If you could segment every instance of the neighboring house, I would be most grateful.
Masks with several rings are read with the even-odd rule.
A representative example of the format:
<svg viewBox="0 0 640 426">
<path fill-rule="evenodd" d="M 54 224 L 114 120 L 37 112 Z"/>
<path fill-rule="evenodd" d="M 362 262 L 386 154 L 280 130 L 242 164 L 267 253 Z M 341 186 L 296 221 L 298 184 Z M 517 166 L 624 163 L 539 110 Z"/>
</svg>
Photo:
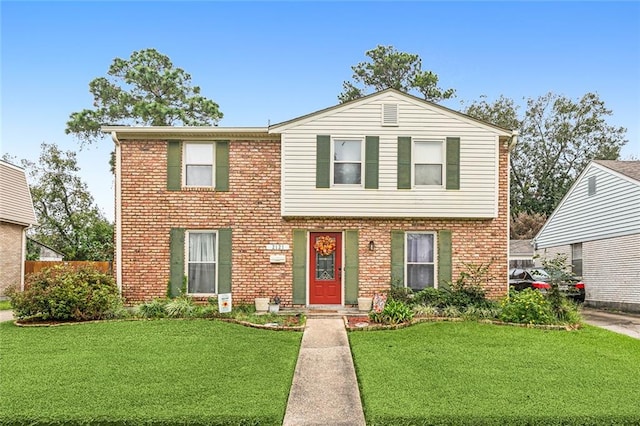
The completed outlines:
<svg viewBox="0 0 640 426">
<path fill-rule="evenodd" d="M 210 127 L 104 127 L 116 143 L 116 280 L 130 304 L 171 293 L 178 294 L 184 283 L 188 294 L 205 298 L 220 293 L 232 293 L 234 302 L 279 295 L 284 305 L 349 305 L 395 284 L 412 288 L 438 287 L 458 277 L 467 264 L 491 263 L 490 274 L 496 278 L 485 290 L 494 299 L 507 293 L 508 199 L 509 148 L 515 141 L 515 133 L 391 89 L 268 127 L 238 128 Z"/>
<path fill-rule="evenodd" d="M 24 169 L 0 160 L 0 288 L 0 296 L 3 296 L 8 287 L 16 285 L 23 289 L 24 264 L 26 253 L 26 231 L 28 227 L 37 224 L 31 196 Z"/>
<path fill-rule="evenodd" d="M 585 303 L 592 306 L 612 308 L 631 311 L 640 311 L 640 161 L 621 161 L 595 160 L 590 163 L 578 177 L 573 185 L 535 238 L 536 250 L 541 256 L 552 257 L 557 253 L 566 255 L 576 274 L 582 276 L 585 285 L 586 295 Z"/>
<path fill-rule="evenodd" d="M 528 268 L 534 266 L 534 251 L 533 244 L 531 239 L 521 240 L 515 240 L 511 239 L 509 247 L 509 268 Z"/>
<path fill-rule="evenodd" d="M 31 238 L 28 238 L 28 244 L 33 244 L 36 248 L 38 252 L 38 261 L 63 261 L 64 255 L 53 248 Z"/>
</svg>

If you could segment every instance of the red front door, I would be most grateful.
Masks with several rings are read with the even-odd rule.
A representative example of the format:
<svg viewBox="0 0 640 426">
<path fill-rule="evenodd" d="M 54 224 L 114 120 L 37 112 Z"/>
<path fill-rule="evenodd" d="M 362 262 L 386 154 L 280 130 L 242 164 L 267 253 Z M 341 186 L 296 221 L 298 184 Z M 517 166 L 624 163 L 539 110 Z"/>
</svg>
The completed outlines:
<svg viewBox="0 0 640 426">
<path fill-rule="evenodd" d="M 341 233 L 331 232 L 310 233 L 310 251 L 309 270 L 310 274 L 309 281 L 309 304 L 318 304 L 322 305 L 329 304 L 342 304 L 342 248 Z"/>
</svg>

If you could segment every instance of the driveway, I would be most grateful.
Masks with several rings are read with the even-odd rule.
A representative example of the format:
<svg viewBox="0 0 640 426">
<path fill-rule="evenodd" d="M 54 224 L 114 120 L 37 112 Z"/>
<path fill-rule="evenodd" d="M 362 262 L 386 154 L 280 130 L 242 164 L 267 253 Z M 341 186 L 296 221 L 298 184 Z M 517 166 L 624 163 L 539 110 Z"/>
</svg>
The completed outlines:
<svg viewBox="0 0 640 426">
<path fill-rule="evenodd" d="M 627 335 L 635 338 L 640 339 L 640 315 L 623 313 L 616 313 L 588 308 L 583 308 L 581 312 L 584 320 L 588 324 L 606 329 L 618 333 Z"/>
</svg>

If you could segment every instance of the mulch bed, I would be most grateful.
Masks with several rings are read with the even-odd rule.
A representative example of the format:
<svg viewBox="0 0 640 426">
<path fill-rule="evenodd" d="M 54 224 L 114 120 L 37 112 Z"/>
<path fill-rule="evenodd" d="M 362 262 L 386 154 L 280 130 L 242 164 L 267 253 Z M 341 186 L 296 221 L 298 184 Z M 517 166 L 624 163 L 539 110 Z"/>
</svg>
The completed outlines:
<svg viewBox="0 0 640 426">
<path fill-rule="evenodd" d="M 421 317 L 415 318 L 411 321 L 392 325 L 386 325 L 373 322 L 367 316 L 344 316 L 345 326 L 348 331 L 362 331 L 385 330 L 405 328 L 414 324 L 425 322 L 459 322 L 464 321 L 460 318 L 438 317 Z M 478 322 L 496 325 L 551 330 L 562 330 L 569 331 L 581 329 L 581 324 L 555 325 L 543 325 L 529 324 L 509 323 L 493 320 L 480 320 Z"/>
</svg>

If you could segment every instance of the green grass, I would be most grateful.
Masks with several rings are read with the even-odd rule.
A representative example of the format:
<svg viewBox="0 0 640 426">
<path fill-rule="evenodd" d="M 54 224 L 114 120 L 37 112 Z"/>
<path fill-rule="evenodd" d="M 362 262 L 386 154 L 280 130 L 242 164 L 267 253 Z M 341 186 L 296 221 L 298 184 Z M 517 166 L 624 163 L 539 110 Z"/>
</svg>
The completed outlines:
<svg viewBox="0 0 640 426">
<path fill-rule="evenodd" d="M 11 304 L 9 300 L 0 300 L 0 310 L 10 310 L 12 309 Z"/>
<path fill-rule="evenodd" d="M 155 320 L 108 322 L 52 327 L 17 327 L 11 323 L 0 323 L 0 424 L 261 424 L 282 424 L 302 334 L 298 332 L 277 332 L 248 328 L 239 325 L 207 320 Z"/>
<path fill-rule="evenodd" d="M 588 326 L 581 330 L 572 332 L 518 328 L 466 322 L 462 323 L 425 323 L 405 329 L 390 331 L 352 332 L 349 336 L 363 402 L 367 424 L 385 425 L 470 424 L 518 424 L 640 424 L 640 340 Z"/>
</svg>

